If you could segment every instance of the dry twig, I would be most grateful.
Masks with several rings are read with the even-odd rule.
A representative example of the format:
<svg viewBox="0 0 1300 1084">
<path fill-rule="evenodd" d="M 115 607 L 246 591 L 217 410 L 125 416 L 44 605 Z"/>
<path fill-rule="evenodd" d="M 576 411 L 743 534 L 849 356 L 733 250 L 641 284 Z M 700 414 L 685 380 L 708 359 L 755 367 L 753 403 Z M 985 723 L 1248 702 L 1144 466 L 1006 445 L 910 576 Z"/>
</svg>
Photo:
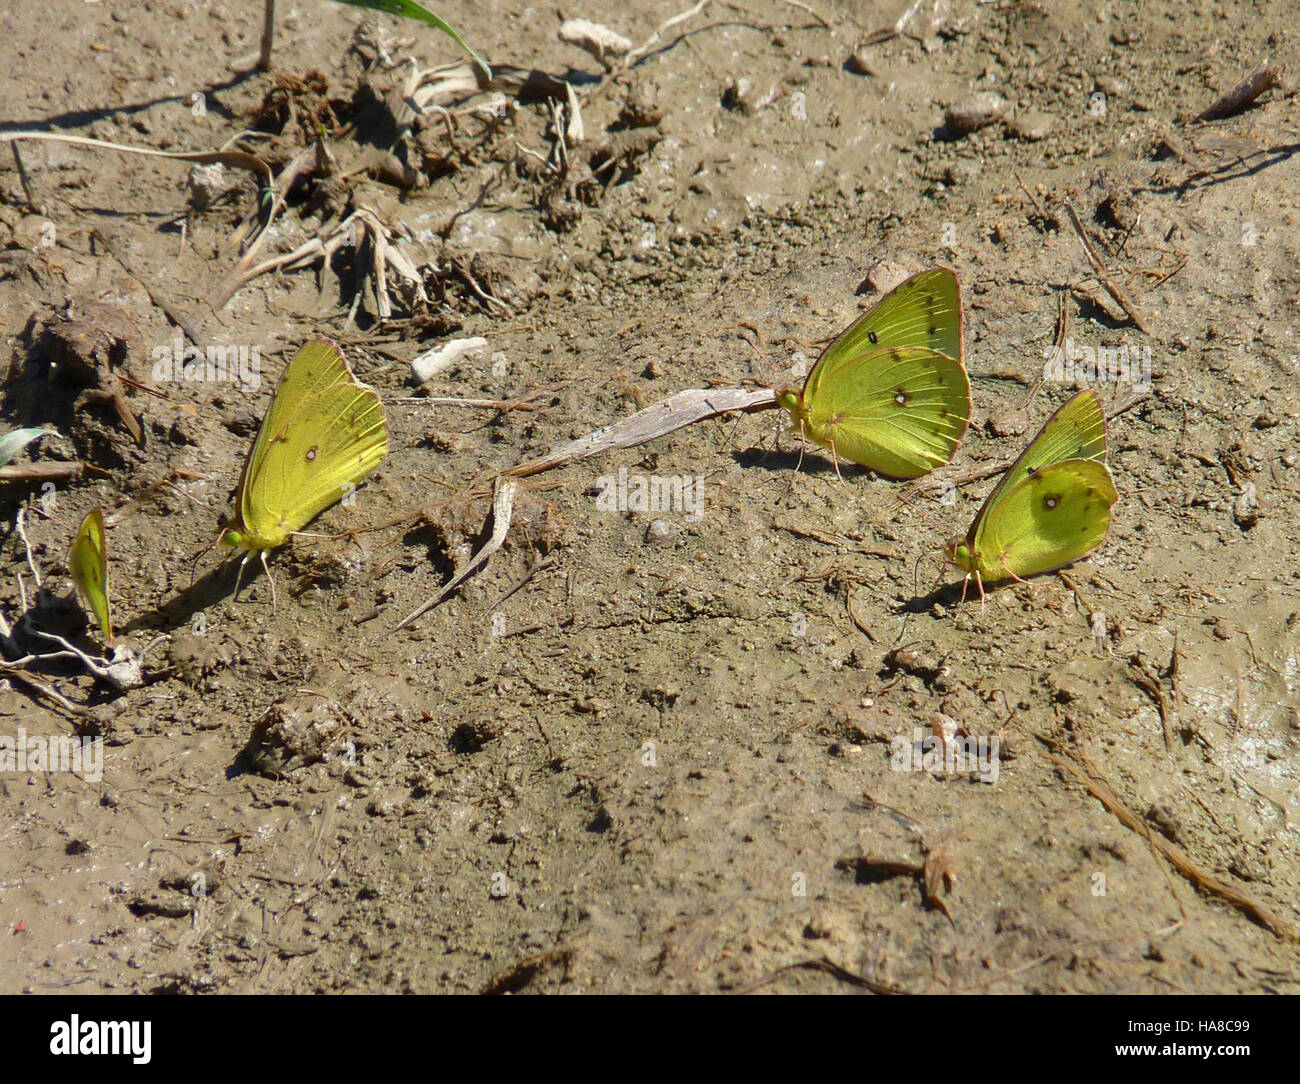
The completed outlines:
<svg viewBox="0 0 1300 1084">
<path fill-rule="evenodd" d="M 1092 244 L 1077 213 L 1070 202 L 1066 201 L 1064 205 L 1072 225 L 1079 237 L 1086 257 L 1102 285 L 1139 330 L 1149 335 L 1150 333 L 1137 308 L 1117 284 L 1101 261 Z"/>
<path fill-rule="evenodd" d="M 1206 121 L 1226 118 L 1242 111 L 1251 105 L 1255 100 L 1269 89 L 1283 87 L 1282 79 L 1283 67 L 1278 64 L 1266 64 L 1240 82 L 1194 118 L 1198 121 Z"/>
</svg>

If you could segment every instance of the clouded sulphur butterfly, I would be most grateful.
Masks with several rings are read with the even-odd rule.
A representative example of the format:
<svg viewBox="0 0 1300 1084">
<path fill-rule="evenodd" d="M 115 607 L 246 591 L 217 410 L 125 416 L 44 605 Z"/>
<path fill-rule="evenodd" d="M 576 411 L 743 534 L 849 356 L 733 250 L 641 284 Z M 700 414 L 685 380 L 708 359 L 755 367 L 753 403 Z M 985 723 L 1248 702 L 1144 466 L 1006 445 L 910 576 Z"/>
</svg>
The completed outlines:
<svg viewBox="0 0 1300 1084">
<path fill-rule="evenodd" d="M 892 478 L 918 478 L 949 461 L 967 427 L 970 410 L 970 388 L 963 361 L 961 293 L 957 275 L 944 267 L 917 273 L 893 290 L 837 337 L 818 358 L 802 389 L 778 388 L 776 401 L 790 413 L 803 434 L 839 455 Z"/>
<path fill-rule="evenodd" d="M 1108 534 L 1111 506 L 1119 499 L 1106 463 L 1105 421 L 1100 402 L 1094 391 L 1084 390 L 1069 399 L 1053 415 L 988 496 L 964 539 L 953 540 L 944 548 L 947 558 L 967 573 L 965 581 L 974 578 L 983 599 L 983 585 L 1009 578 L 1019 579 L 1065 566 L 1096 548 Z"/>
<path fill-rule="evenodd" d="M 336 346 L 323 340 L 306 343 L 287 365 L 245 463 L 237 495 L 237 522 L 220 536 L 222 545 L 249 550 L 244 562 L 256 552 L 265 566 L 266 555 L 340 499 L 376 469 L 388 453 L 388 431 L 379 396 L 356 380 Z"/>
<path fill-rule="evenodd" d="M 97 618 L 106 642 L 113 641 L 110 607 L 108 599 L 106 529 L 103 514 L 99 508 L 93 508 L 84 518 L 73 540 L 68 557 L 68 564 L 73 581 L 86 607 Z"/>
</svg>

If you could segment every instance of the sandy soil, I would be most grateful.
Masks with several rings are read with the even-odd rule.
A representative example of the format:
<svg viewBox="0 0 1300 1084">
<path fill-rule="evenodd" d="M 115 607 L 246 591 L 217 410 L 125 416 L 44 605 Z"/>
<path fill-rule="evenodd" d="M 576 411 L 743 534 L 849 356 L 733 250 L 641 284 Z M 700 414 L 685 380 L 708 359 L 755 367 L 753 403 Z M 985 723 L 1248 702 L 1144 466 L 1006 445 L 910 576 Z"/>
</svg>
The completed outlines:
<svg viewBox="0 0 1300 1084">
<path fill-rule="evenodd" d="M 154 0 L 130 5 L 59 3 L 0 14 L 4 128 L 59 131 L 175 153 L 237 146 L 300 175 L 254 262 L 297 249 L 364 207 L 419 273 L 418 291 L 389 266 L 391 314 L 382 319 L 369 247 L 341 247 L 328 263 L 256 276 L 218 307 L 258 194 L 248 172 L 55 143 L 22 144 L 30 201 L 7 147 L 0 155 L 0 320 L 8 357 L 2 427 L 57 426 L 18 466 L 85 464 L 78 476 L 0 486 L 0 611 L 13 630 L 5 656 L 52 650 L 33 630 L 60 632 L 97 651 L 67 576 L 68 540 L 92 505 L 110 512 L 111 589 L 118 625 L 144 659 L 145 683 L 123 691 L 64 659 L 28 671 L 64 705 L 14 676 L 0 686 L 0 734 L 100 736 L 103 779 L 63 772 L 0 771 L 0 991 L 683 991 L 1296 992 L 1300 758 L 1300 407 L 1300 286 L 1296 106 L 1284 85 L 1223 120 L 1189 120 L 1269 59 L 1291 65 L 1294 3 L 923 3 L 899 35 L 879 37 L 910 4 L 714 2 L 666 31 L 626 71 L 559 40 L 556 7 L 450 3 L 437 8 L 491 61 L 551 77 L 446 104 L 399 130 L 391 93 L 413 71 L 460 59 L 435 32 L 329 3 L 286 4 L 272 73 L 232 75 L 256 50 L 261 3 Z M 721 419 L 529 480 L 502 550 L 458 592 L 407 628 L 393 628 L 456 572 L 486 535 L 493 473 L 687 388 L 779 383 L 901 274 L 938 264 L 963 281 L 974 419 L 942 488 L 901 485 L 804 450 L 773 411 Z M 941 544 L 965 530 L 992 481 L 1075 385 L 1036 379 L 1061 332 L 1073 344 L 1150 359 L 1150 391 L 1102 384 L 1118 500 L 1108 541 L 1069 570 L 964 601 Z M 302 341 L 330 336 L 386 402 L 392 453 L 376 476 L 269 561 L 278 592 L 252 567 L 237 600 L 229 552 L 208 552 L 281 369 Z M 152 360 L 186 325 L 206 344 L 257 346 L 261 384 L 153 381 Z M 931 729 L 999 739 L 996 774 L 891 767 L 897 740 Z M 699 511 L 604 511 L 599 487 L 620 472 L 697 483 Z M 515 411 L 411 401 L 410 361 L 455 337 L 488 340 L 426 385 L 430 396 L 529 402 Z M 638 45 L 685 5 L 638 2 L 583 10 Z M 1099 283 L 1063 210 L 1070 202 L 1145 335 Z M 139 444 L 106 397 L 117 391 L 142 428 Z M 558 78 L 575 88 L 584 132 L 576 137 Z M 988 125 L 961 135 L 944 118 L 979 114 Z"/>
</svg>

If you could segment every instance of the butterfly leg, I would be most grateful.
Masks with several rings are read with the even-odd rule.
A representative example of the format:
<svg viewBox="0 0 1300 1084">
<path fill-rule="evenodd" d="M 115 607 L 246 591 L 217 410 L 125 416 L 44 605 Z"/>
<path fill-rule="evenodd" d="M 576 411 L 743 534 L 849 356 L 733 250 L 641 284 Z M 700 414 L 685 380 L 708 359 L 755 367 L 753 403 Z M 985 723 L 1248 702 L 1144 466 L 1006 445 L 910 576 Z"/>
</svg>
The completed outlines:
<svg viewBox="0 0 1300 1084">
<path fill-rule="evenodd" d="M 832 462 L 838 478 L 841 483 L 845 482 L 839 468 L 838 458 L 833 438 L 829 438 L 828 445 L 832 455 Z"/>
<path fill-rule="evenodd" d="M 787 496 L 793 490 L 794 486 L 795 480 L 801 468 L 804 453 L 805 437 L 803 423 L 799 422 L 799 450 L 798 459 L 796 464 L 795 471 L 791 474 L 786 492 Z"/>
<path fill-rule="evenodd" d="M 238 601 L 239 592 L 245 567 L 252 555 L 250 550 L 239 563 L 234 593 L 234 601 Z"/>
<path fill-rule="evenodd" d="M 1028 581 L 1014 573 L 1007 565 L 1005 555 L 1002 556 L 1001 562 L 1004 572 L 1011 578 L 1017 582 L 1024 584 L 1028 584 Z"/>
<path fill-rule="evenodd" d="M 267 558 L 268 550 L 260 550 L 259 556 L 265 575 L 271 588 L 273 607 L 273 614 L 277 608 L 277 597 L 275 583 L 267 562 Z"/>
<path fill-rule="evenodd" d="M 981 614 L 985 613 L 986 603 L 986 594 L 983 587 L 981 572 L 977 569 L 974 574 L 981 601 Z"/>
</svg>

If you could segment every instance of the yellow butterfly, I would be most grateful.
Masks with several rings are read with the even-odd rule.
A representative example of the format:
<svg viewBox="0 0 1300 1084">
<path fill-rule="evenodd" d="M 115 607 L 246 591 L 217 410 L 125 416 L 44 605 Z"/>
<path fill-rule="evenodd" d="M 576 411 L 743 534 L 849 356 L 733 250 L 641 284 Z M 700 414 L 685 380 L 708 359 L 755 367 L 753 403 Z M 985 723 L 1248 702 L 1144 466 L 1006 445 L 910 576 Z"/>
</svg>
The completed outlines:
<svg viewBox="0 0 1300 1084">
<path fill-rule="evenodd" d="M 68 563 L 73 581 L 88 611 L 92 612 L 98 620 L 106 643 L 111 643 L 113 636 L 110 607 L 108 595 L 106 529 L 104 518 L 100 508 L 93 508 L 84 518 L 74 538 L 69 552 Z"/>
<path fill-rule="evenodd" d="M 332 342 L 316 341 L 305 344 L 287 365 L 244 465 L 238 491 L 237 523 L 224 531 L 219 540 L 223 545 L 248 550 L 240 569 L 256 552 L 270 580 L 265 557 L 332 504 L 338 502 L 380 465 L 388 453 L 388 430 L 379 396 L 357 380 Z"/>
<path fill-rule="evenodd" d="M 984 584 L 1009 578 L 1017 580 L 1065 566 L 1099 546 L 1109 532 L 1110 510 L 1118 498 L 1106 461 L 1105 419 L 1099 399 L 1093 390 L 1084 390 L 1072 397 L 1053 414 L 984 502 L 964 539 L 951 540 L 945 548 L 946 558 L 966 572 L 962 591 L 973 577 L 984 600 Z"/>
<path fill-rule="evenodd" d="M 809 373 L 802 389 L 777 388 L 777 403 L 789 412 L 803 434 L 841 456 L 895 479 L 919 477 L 948 462 L 966 430 L 970 412 L 970 387 L 963 360 L 961 287 L 955 273 L 944 267 L 917 273 L 888 294 L 829 344 Z"/>
</svg>

